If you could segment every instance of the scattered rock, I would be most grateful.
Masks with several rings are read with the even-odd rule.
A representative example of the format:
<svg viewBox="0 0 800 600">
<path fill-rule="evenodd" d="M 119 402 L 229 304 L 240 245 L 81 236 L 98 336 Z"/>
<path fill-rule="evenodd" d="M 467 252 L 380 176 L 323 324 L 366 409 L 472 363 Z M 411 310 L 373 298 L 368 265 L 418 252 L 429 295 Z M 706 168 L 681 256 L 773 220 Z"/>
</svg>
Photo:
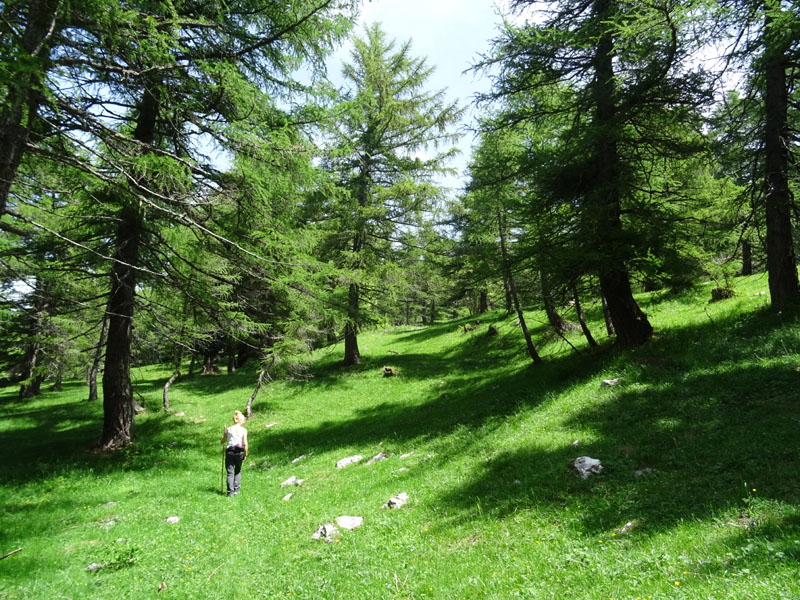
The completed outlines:
<svg viewBox="0 0 800 600">
<path fill-rule="evenodd" d="M 100 526 L 107 531 L 108 530 L 117 523 L 113 520 L 107 520 L 109 521 L 101 522 Z"/>
<path fill-rule="evenodd" d="M 473 331 L 477 328 L 474 326 L 469 324 L 465 324 L 464 326 L 463 324 L 463 333 L 466 333 L 470 331 Z"/>
<path fill-rule="evenodd" d="M 363 524 L 363 517 L 351 516 L 339 516 L 335 521 L 336 525 L 344 529 L 351 530 L 355 529 Z"/>
<path fill-rule="evenodd" d="M 635 476 L 640 477 L 642 477 L 650 474 L 653 472 L 652 468 L 647 466 L 643 466 L 638 469 L 634 472 Z"/>
<path fill-rule="evenodd" d="M 406 504 L 408 500 L 408 495 L 404 492 L 398 494 L 394 497 L 388 500 L 382 507 L 385 508 L 399 508 Z"/>
<path fill-rule="evenodd" d="M 176 446 L 177 446 L 177 442 L 173 441 L 168 444 L 168 447 L 172 448 Z"/>
<path fill-rule="evenodd" d="M 298 486 L 302 485 L 304 479 L 299 479 L 294 475 L 289 478 L 280 484 L 280 488 L 291 486 Z"/>
<path fill-rule="evenodd" d="M 571 463 L 573 467 L 584 480 L 592 474 L 598 474 L 603 472 L 603 467 L 600 460 L 585 456 L 577 458 Z"/>
<path fill-rule="evenodd" d="M 339 469 L 343 468 L 352 464 L 355 464 L 364 459 L 361 455 L 355 455 L 353 456 L 347 457 L 340 460 L 336 463 L 336 468 Z"/>
<path fill-rule="evenodd" d="M 105 507 L 111 507 L 116 506 L 117 503 L 113 501 L 110 501 L 103 505 Z"/>
<path fill-rule="evenodd" d="M 399 457 L 400 459 L 404 459 L 409 457 L 413 455 L 413 452 L 409 452 L 404 454 Z"/>
<path fill-rule="evenodd" d="M 87 566 L 87 570 L 91 572 L 95 572 L 99 570 L 103 567 L 103 565 L 99 563 L 91 563 L 91 564 Z"/>
<path fill-rule="evenodd" d="M 383 369 L 383 376 L 385 377 L 389 377 L 397 375 L 397 373 L 392 367 L 384 366 Z"/>
<path fill-rule="evenodd" d="M 177 516 L 170 516 L 172 517 L 168 517 L 165 521 L 170 524 L 175 524 L 179 522 L 180 518 Z"/>
<path fill-rule="evenodd" d="M 297 457 L 291 461 L 293 465 L 294 464 L 297 463 L 309 457 L 305 454 L 304 454 Z"/>
<path fill-rule="evenodd" d="M 364 464 L 368 465 L 372 465 L 380 461 L 384 460 L 389 456 L 384 452 L 380 452 L 380 453 L 376 455 Z"/>
<path fill-rule="evenodd" d="M 394 355 L 398 355 L 399 353 L 399 352 L 392 350 L 387 350 L 388 353 Z"/>
<path fill-rule="evenodd" d="M 185 416 L 185 412 L 181 411 L 175 413 L 175 416 L 181 417 Z"/>
<path fill-rule="evenodd" d="M 629 520 L 620 530 L 620 534 L 623 535 L 627 535 L 632 530 L 634 526 L 634 522 L 630 521 Z"/>
<path fill-rule="evenodd" d="M 759 296 L 766 295 L 766 293 L 765 291 L 755 292 L 754 296 Z"/>
<path fill-rule="evenodd" d="M 402 467 L 398 469 L 397 468 L 396 472 L 405 472 L 411 470 L 407 467 Z"/>
<path fill-rule="evenodd" d="M 275 426 L 278 425 L 278 422 L 272 422 L 270 423 L 265 425 L 265 428 L 270 428 Z"/>
<path fill-rule="evenodd" d="M 614 386 L 618 384 L 621 378 L 616 378 L 612 379 L 602 380 L 601 387 L 609 387 Z"/>
<path fill-rule="evenodd" d="M 320 526 L 317 530 L 311 537 L 311 539 L 322 539 L 326 542 L 331 542 L 333 537 L 337 531 L 336 527 L 332 524 L 325 524 Z"/>
<path fill-rule="evenodd" d="M 163 591 L 166 587 L 166 585 L 165 581 L 162 581 L 158 587 L 157 590 L 159 592 Z"/>
<path fill-rule="evenodd" d="M 578 447 L 580 445 L 580 441 L 578 440 L 576 440 L 571 443 L 571 446 L 576 447 Z"/>
<path fill-rule="evenodd" d="M 283 501 L 287 501 L 291 499 L 293 495 L 293 493 L 287 493 L 282 499 Z"/>
</svg>

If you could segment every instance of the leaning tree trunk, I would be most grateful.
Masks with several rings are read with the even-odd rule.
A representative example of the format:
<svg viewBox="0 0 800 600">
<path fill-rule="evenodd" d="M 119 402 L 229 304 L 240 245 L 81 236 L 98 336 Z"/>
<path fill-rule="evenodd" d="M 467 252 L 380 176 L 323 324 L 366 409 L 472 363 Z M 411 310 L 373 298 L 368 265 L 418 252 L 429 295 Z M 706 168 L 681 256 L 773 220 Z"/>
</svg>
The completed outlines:
<svg viewBox="0 0 800 600">
<path fill-rule="evenodd" d="M 788 42 L 782 28 L 773 26 L 774 17 L 768 12 L 765 21 L 764 41 L 765 45 L 765 88 L 764 92 L 765 128 L 766 228 L 767 269 L 772 307 L 778 310 L 800 303 L 800 290 L 794 252 L 791 219 L 792 196 L 789 187 L 788 167 L 789 163 L 789 133 L 787 112 L 788 98 L 786 70 L 789 65 L 787 58 Z"/>
<path fill-rule="evenodd" d="M 652 335 L 653 329 L 646 316 L 639 308 L 633 296 L 624 256 L 620 255 L 620 240 L 624 238 L 621 217 L 621 201 L 620 197 L 621 163 L 616 136 L 618 135 L 617 108 L 615 104 L 614 43 L 612 35 L 607 31 L 605 23 L 614 13 L 613 0 L 595 0 L 593 8 L 595 20 L 602 29 L 595 48 L 594 61 L 595 76 L 591 84 L 596 113 L 594 150 L 595 172 L 602 175 L 603 179 L 598 182 L 591 194 L 592 210 L 595 220 L 590 226 L 597 234 L 597 255 L 605 258 L 598 266 L 601 289 L 608 303 L 609 312 L 617 335 L 617 343 L 623 347 L 634 347 L 644 344 Z"/>
<path fill-rule="evenodd" d="M 20 70 L 18 76 L 11 80 L 2 103 L 3 108 L 0 112 L 0 219 L 5 212 L 10 189 L 17 172 L 28 141 L 29 134 L 44 96 L 42 92 L 44 74 L 50 53 L 49 43 L 55 27 L 61 0 L 32 0 L 28 5 L 27 23 L 24 32 L 19 40 L 21 48 L 19 60 L 26 64 L 26 68 Z"/>
<path fill-rule="evenodd" d="M 105 312 L 102 319 L 100 337 L 95 350 L 93 361 L 88 374 L 87 381 L 89 388 L 89 394 L 88 401 L 97 401 L 98 395 L 97 379 L 103 355 L 103 350 L 108 327 L 108 314 Z"/>
<path fill-rule="evenodd" d="M 348 366 L 360 363 L 361 357 L 358 346 L 357 332 L 359 307 L 359 289 L 357 283 L 350 283 L 348 297 L 348 320 L 345 326 L 344 339 L 345 344 L 344 353 L 343 365 Z"/>
<path fill-rule="evenodd" d="M 597 347 L 598 345 L 591 333 L 585 320 L 584 315 L 577 291 L 577 287 L 573 281 L 572 286 L 572 291 L 577 317 L 582 331 L 587 340 L 588 345 L 591 347 Z"/>
<path fill-rule="evenodd" d="M 541 290 L 544 306 L 545 313 L 550 324 L 558 334 L 563 334 L 575 326 L 571 324 L 559 314 L 556 308 L 548 278 L 544 270 L 540 270 L 540 276 Z"/>
<path fill-rule="evenodd" d="M 536 350 L 531 338 L 517 294 L 515 282 L 511 268 L 510 259 L 507 252 L 506 241 L 505 223 L 502 212 L 498 210 L 498 218 L 501 258 L 504 272 L 504 276 L 508 284 L 513 304 L 517 313 L 521 329 L 522 329 L 528 353 L 534 363 L 539 363 L 543 362 L 541 358 Z"/>
<path fill-rule="evenodd" d="M 601 292 L 601 300 L 603 313 L 607 334 L 610 337 L 615 335 L 614 326 L 610 314 L 607 301 L 604 295 Z"/>
</svg>

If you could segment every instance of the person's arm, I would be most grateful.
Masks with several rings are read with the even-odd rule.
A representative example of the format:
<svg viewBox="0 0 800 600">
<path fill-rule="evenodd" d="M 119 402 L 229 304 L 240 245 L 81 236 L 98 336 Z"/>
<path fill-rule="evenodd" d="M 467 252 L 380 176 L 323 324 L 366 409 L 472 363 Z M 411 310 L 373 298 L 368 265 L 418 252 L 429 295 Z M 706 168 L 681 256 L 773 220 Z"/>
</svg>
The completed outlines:
<svg viewBox="0 0 800 600">
<path fill-rule="evenodd" d="M 244 451 L 244 456 L 243 461 L 247 460 L 248 452 L 248 447 L 247 430 L 245 429 L 243 434 L 242 443 Z"/>
<path fill-rule="evenodd" d="M 220 443 L 223 444 L 225 444 L 227 440 L 228 433 L 228 429 L 226 428 L 224 428 L 224 432 Z"/>
</svg>

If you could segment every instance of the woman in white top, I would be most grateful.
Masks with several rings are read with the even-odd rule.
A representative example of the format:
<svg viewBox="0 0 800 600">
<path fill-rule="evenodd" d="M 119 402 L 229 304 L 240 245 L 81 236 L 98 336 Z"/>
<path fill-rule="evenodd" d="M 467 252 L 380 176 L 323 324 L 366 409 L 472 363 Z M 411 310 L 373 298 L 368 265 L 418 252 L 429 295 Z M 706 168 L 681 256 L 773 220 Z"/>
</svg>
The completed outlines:
<svg viewBox="0 0 800 600">
<path fill-rule="evenodd" d="M 226 449 L 227 495 L 229 497 L 240 494 L 241 471 L 242 463 L 246 460 L 248 453 L 247 431 L 242 425 L 245 421 L 244 414 L 237 410 L 234 413 L 233 419 L 234 423 L 231 427 L 225 429 L 221 442 L 223 444 L 227 444 Z"/>
</svg>

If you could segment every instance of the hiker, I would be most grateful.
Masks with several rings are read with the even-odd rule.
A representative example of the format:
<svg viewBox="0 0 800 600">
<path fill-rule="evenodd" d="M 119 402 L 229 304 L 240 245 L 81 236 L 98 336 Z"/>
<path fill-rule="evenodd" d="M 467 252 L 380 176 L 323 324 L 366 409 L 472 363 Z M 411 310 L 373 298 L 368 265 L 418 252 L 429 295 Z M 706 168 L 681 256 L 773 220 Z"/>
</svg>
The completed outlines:
<svg viewBox="0 0 800 600">
<path fill-rule="evenodd" d="M 247 458 L 248 453 L 247 430 L 241 425 L 245 422 L 245 418 L 242 412 L 235 410 L 233 418 L 234 423 L 231 427 L 225 428 L 221 443 L 227 444 L 226 448 L 225 463 L 227 475 L 227 496 L 229 497 L 240 494 L 241 470 L 242 464 Z"/>
</svg>

